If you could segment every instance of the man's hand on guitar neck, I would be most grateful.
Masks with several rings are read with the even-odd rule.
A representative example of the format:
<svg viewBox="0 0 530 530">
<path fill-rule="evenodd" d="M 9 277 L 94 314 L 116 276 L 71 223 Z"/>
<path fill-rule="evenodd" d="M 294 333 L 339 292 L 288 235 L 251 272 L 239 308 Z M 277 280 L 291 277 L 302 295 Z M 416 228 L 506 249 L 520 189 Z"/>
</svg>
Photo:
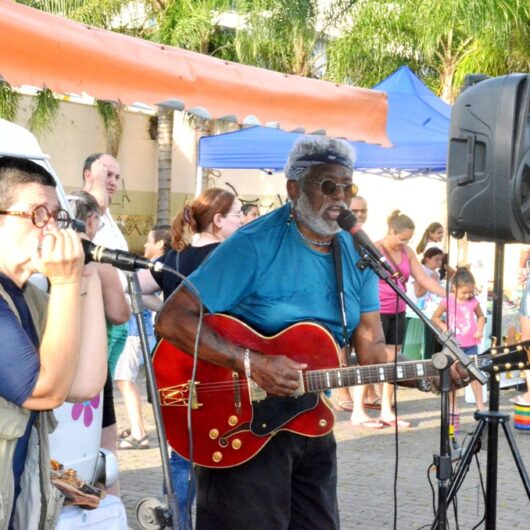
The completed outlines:
<svg viewBox="0 0 530 530">
<path fill-rule="evenodd" d="M 283 355 L 266 356 L 257 352 L 251 352 L 250 357 L 250 367 L 252 380 L 270 396 L 274 396 L 283 397 L 292 395 L 298 389 L 300 380 L 299 371 L 307 369 L 307 364 L 297 362 Z"/>
</svg>

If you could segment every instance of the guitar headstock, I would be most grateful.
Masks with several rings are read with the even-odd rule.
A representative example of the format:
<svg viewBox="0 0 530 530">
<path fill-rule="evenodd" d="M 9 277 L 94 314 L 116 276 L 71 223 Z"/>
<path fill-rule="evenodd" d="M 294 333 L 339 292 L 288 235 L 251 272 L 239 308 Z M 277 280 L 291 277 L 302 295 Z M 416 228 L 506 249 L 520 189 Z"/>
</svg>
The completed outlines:
<svg viewBox="0 0 530 530">
<path fill-rule="evenodd" d="M 479 369 L 485 372 L 495 374 L 509 371 L 524 370 L 530 366 L 530 340 L 526 340 L 515 344 L 500 346 L 495 346 L 481 353 L 477 358 Z"/>
</svg>

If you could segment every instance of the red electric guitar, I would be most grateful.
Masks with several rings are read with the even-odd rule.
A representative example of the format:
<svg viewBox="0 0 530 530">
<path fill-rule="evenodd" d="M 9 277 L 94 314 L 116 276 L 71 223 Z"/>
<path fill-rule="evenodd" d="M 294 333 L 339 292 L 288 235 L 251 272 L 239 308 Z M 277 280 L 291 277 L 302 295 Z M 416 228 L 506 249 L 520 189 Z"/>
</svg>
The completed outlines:
<svg viewBox="0 0 530 530">
<path fill-rule="evenodd" d="M 394 363 L 340 368 L 338 345 L 331 334 L 317 323 L 297 323 L 271 337 L 265 337 L 235 318 L 220 314 L 208 314 L 204 320 L 217 333 L 233 343 L 270 355 L 286 355 L 299 362 L 306 363 L 310 368 L 300 373 L 300 387 L 296 397 L 270 397 L 251 380 L 247 380 L 242 373 L 198 360 L 195 383 L 191 385 L 193 358 L 166 341 L 161 340 L 154 351 L 153 364 L 167 437 L 172 448 L 183 457 L 201 466 L 219 468 L 236 466 L 250 459 L 259 452 L 277 431 L 285 430 L 308 436 L 321 436 L 331 431 L 334 423 L 334 415 L 331 404 L 321 392 L 328 389 L 365 384 L 419 379 L 437 373 L 430 361 L 410 361 L 398 363 L 396 373 Z M 510 346 L 509 354 L 502 347 L 495 357 L 511 363 L 512 368 L 525 368 L 528 364 L 529 341 L 523 345 Z M 494 359 L 493 355 L 480 356 L 479 367 L 486 371 L 504 371 Z M 190 454 L 189 437 L 191 427 L 194 454 Z M 187 410 L 191 411 L 189 424 Z"/>
</svg>

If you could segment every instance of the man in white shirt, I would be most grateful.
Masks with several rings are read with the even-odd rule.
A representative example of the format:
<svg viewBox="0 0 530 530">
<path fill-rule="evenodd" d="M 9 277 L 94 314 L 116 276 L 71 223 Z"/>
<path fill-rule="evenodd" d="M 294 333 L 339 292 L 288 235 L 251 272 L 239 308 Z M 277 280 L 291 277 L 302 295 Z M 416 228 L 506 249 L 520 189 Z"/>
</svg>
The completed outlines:
<svg viewBox="0 0 530 530">
<path fill-rule="evenodd" d="M 86 158 L 83 168 L 83 190 L 94 196 L 98 203 L 101 215 L 100 226 L 93 239 L 93 243 L 112 249 L 128 251 L 128 246 L 126 240 L 112 216 L 109 209 L 112 197 L 117 190 L 119 181 L 121 177 L 120 165 L 114 157 L 105 153 L 95 153 Z M 117 443 L 117 425 L 114 406 L 112 381 L 118 360 L 125 346 L 128 334 L 128 323 L 113 325 L 107 322 L 108 361 L 109 375 L 105 385 L 103 401 L 102 446 L 107 449 L 115 452 Z M 122 284 L 125 291 L 127 285 L 126 274 L 119 270 Z M 119 495 L 119 487 L 117 483 L 114 490 L 108 489 L 111 494 Z"/>
</svg>

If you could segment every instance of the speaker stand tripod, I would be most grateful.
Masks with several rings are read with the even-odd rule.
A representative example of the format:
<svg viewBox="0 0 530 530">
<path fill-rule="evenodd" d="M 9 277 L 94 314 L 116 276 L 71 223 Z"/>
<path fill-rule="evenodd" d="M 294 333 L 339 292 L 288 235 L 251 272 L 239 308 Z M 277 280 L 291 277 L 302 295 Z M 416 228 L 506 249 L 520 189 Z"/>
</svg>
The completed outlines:
<svg viewBox="0 0 530 530">
<path fill-rule="evenodd" d="M 475 412 L 475 418 L 478 422 L 469 444 L 464 452 L 450 483 L 444 508 L 450 505 L 463 482 L 468 471 L 473 455 L 480 451 L 482 442 L 482 434 L 488 425 L 487 450 L 487 469 L 485 515 L 485 530 L 496 530 L 497 494 L 497 473 L 498 439 L 499 425 L 502 426 L 518 471 L 529 499 L 530 499 L 530 479 L 523 462 L 510 426 L 510 415 L 499 411 L 499 383 L 493 374 L 489 382 L 489 411 Z M 501 336 L 502 328 L 503 271 L 504 259 L 504 244 L 496 242 L 495 251 L 495 264 L 492 332 L 493 336 Z M 439 523 L 446 521 L 445 514 L 442 514 L 441 520 L 438 516 L 431 528 L 445 530 Z"/>
</svg>

